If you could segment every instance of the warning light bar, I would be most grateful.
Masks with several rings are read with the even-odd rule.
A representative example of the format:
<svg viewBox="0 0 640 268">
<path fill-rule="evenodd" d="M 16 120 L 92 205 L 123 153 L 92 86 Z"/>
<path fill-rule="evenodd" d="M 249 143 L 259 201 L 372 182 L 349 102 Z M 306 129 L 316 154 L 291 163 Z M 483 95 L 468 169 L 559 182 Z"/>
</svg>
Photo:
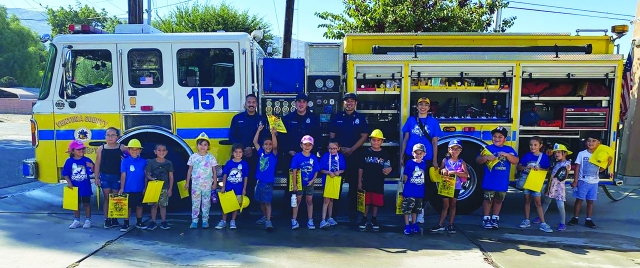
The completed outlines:
<svg viewBox="0 0 640 268">
<path fill-rule="evenodd" d="M 102 30 L 98 28 L 96 28 L 90 25 L 78 24 L 71 24 L 68 29 L 70 33 L 75 34 L 79 33 L 86 34 L 104 34 L 108 32 Z"/>
</svg>

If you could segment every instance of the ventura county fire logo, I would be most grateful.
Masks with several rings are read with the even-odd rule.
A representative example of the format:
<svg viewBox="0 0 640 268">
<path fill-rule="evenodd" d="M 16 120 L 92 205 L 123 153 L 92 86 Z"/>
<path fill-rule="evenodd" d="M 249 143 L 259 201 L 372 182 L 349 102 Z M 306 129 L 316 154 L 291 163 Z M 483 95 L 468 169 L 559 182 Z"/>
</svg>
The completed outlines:
<svg viewBox="0 0 640 268">
<path fill-rule="evenodd" d="M 74 135 L 75 139 L 80 140 L 84 142 L 91 140 L 91 131 L 88 129 L 83 127 L 75 130 Z"/>
</svg>

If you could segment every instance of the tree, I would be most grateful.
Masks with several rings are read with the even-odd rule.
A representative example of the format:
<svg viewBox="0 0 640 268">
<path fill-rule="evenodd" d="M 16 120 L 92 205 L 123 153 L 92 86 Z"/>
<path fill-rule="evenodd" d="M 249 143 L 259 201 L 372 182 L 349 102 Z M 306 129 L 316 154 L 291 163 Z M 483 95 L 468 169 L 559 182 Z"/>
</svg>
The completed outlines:
<svg viewBox="0 0 640 268">
<path fill-rule="evenodd" d="M 0 72 L 0 76 L 4 82 L 13 86 L 17 86 L 38 87 L 40 80 L 40 72 L 44 67 L 45 58 L 46 52 L 43 45 L 40 42 L 37 34 L 21 24 L 20 20 L 14 15 L 8 18 L 6 7 L 0 5 L 0 41 Z"/>
<path fill-rule="evenodd" d="M 47 20 L 52 30 L 52 37 L 58 34 L 63 34 L 68 33 L 68 29 L 69 25 L 74 24 L 92 25 L 93 26 L 109 32 L 114 32 L 115 26 L 122 23 L 117 17 L 109 15 L 104 8 L 99 12 L 94 8 L 87 5 L 82 6 L 80 2 L 76 2 L 76 7 L 68 6 L 68 10 L 60 6 L 57 10 L 47 7 L 47 13 L 48 17 Z"/>
<path fill-rule="evenodd" d="M 19 85 L 18 81 L 14 78 L 9 76 L 6 76 L 0 79 L 0 87 L 4 87 L 9 88 L 20 86 Z"/>
<path fill-rule="evenodd" d="M 250 33 L 257 29 L 263 29 L 263 39 L 257 43 L 264 49 L 270 46 L 275 46 L 273 41 L 274 37 L 270 29 L 271 25 L 256 15 L 250 15 L 247 10 L 241 11 L 223 2 L 219 6 L 195 4 L 190 7 L 186 6 L 179 6 L 165 17 L 161 17 L 152 23 L 153 27 L 168 33 L 191 32 L 216 32 L 219 30 L 223 30 L 227 32 L 243 32 Z M 276 48 L 274 47 L 274 53 L 276 53 Z"/>
<path fill-rule="evenodd" d="M 487 32 L 493 23 L 493 17 L 497 10 L 507 7 L 509 3 L 502 0 L 481 0 L 477 1 L 465 0 L 343 0 L 344 6 L 343 14 L 339 14 L 327 12 L 315 12 L 316 16 L 329 22 L 318 25 L 318 27 L 327 29 L 323 36 L 330 39 L 342 39 L 346 33 L 371 33 L 394 32 Z M 503 32 L 512 26 L 516 17 L 510 17 L 502 20 L 499 31 Z"/>
</svg>

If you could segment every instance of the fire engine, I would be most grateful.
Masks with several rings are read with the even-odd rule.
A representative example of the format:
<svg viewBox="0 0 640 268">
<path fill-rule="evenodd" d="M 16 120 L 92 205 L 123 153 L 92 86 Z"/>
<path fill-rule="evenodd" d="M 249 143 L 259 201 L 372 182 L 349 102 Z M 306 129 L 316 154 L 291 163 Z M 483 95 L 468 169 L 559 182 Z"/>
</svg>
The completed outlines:
<svg viewBox="0 0 640 268">
<path fill-rule="evenodd" d="M 295 111 L 294 98 L 297 93 L 304 92 L 309 95 L 309 111 L 319 115 L 325 142 L 330 116 L 342 109 L 341 97 L 346 91 L 358 94 L 358 112 L 366 114 L 370 127 L 382 129 L 387 139 L 383 145 L 395 156 L 392 162 L 395 172 L 389 175 L 387 183 L 401 185 L 399 159 L 402 140 L 401 126 L 415 111 L 415 101 L 422 96 L 431 99 L 431 115 L 439 120 L 443 133 L 438 142 L 439 160 L 444 157 L 447 143 L 453 139 L 461 139 L 464 149 L 462 158 L 466 160 L 471 175 L 459 197 L 458 209 L 459 213 L 469 213 L 481 205 L 483 167 L 474 161 L 482 148 L 491 142 L 490 131 L 499 125 L 508 129 L 507 143 L 522 154 L 528 151 L 528 138 L 539 135 L 547 144 L 562 143 L 575 152 L 584 149 L 584 131 L 601 131 L 603 143 L 614 148 L 619 144 L 622 56 L 614 53 L 614 41 L 629 30 L 623 26 L 612 27 L 615 38 L 606 34 L 589 36 L 554 33 L 425 33 L 349 34 L 339 43 L 308 43 L 305 59 L 277 59 L 268 57 L 258 45 L 260 34 L 234 33 L 161 33 L 147 25 L 119 25 L 114 34 L 74 34 L 100 32 L 88 26 L 71 25 L 70 34 L 58 36 L 49 43 L 49 57 L 31 122 L 32 145 L 35 149 L 35 158 L 23 161 L 24 177 L 57 184 L 66 157 L 66 147 L 71 140 L 79 139 L 88 143 L 87 156 L 95 159 L 95 149 L 104 142 L 105 131 L 109 126 L 122 130 L 121 143 L 137 137 L 146 149 L 158 142 L 167 143 L 170 154 L 166 157 L 175 164 L 176 182 L 186 175 L 186 158 L 195 151 L 195 138 L 203 131 L 212 139 L 211 153 L 219 159 L 229 158 L 228 129 L 233 115 L 244 110 L 243 103 L 245 94 L 257 93 L 262 114 L 281 116 Z M 614 184 L 615 163 L 601 175 L 601 184 Z M 276 184 L 283 186 L 288 181 L 286 168 L 279 168 Z M 143 158 L 154 158 L 152 150 L 143 150 Z M 438 207 L 441 199 L 431 198 L 431 204 Z"/>
</svg>

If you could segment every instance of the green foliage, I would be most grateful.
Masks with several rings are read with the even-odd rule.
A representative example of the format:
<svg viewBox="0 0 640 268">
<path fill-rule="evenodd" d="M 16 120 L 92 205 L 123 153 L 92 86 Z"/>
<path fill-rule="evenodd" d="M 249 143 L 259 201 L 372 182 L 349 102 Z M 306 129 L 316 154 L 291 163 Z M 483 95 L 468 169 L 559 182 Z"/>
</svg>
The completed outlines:
<svg viewBox="0 0 640 268">
<path fill-rule="evenodd" d="M 476 1 L 466 0 L 343 0 L 344 6 L 343 14 L 339 14 L 327 12 L 316 12 L 315 15 L 328 22 L 319 25 L 318 27 L 327 29 L 323 36 L 330 39 L 342 39 L 346 33 L 372 33 L 395 32 L 485 32 L 489 31 L 493 23 L 493 18 L 497 9 L 507 7 L 509 3 L 502 0 L 480 0 Z M 503 19 L 499 30 L 503 32 L 512 26 L 516 17 L 510 17 Z"/>
<path fill-rule="evenodd" d="M 241 11 L 224 2 L 217 6 L 206 4 L 195 4 L 191 6 L 179 6 L 165 17 L 161 17 L 153 22 L 153 27 L 168 33 L 191 32 L 215 32 L 219 30 L 223 30 L 227 32 L 243 32 L 250 33 L 258 28 L 263 30 L 263 38 L 259 43 L 264 50 L 270 46 L 274 47 L 273 36 L 271 29 L 271 25 L 262 18 L 255 15 L 250 15 L 247 10 Z M 276 49 L 274 48 L 274 54 Z"/>
<path fill-rule="evenodd" d="M 114 32 L 115 26 L 122 23 L 117 17 L 109 15 L 104 8 L 99 13 L 96 9 L 87 5 L 82 6 L 80 2 L 76 2 L 76 7 L 68 6 L 68 8 L 59 7 L 57 10 L 52 8 L 47 7 L 48 22 L 52 29 L 52 37 L 58 34 L 63 34 L 68 33 L 68 27 L 72 24 L 78 24 L 91 25 L 93 26 L 109 32 Z"/>
<path fill-rule="evenodd" d="M 12 81 L 12 86 L 38 87 L 40 80 L 40 72 L 44 67 L 46 52 L 37 34 L 21 24 L 18 18 L 14 14 L 9 18 L 5 6 L 0 6 L 0 41 L 0 72 L 1 76 L 7 79 L 6 81 Z M 12 80 L 5 77 L 10 77 L 14 80 Z"/>
<path fill-rule="evenodd" d="M 9 76 L 6 76 L 0 79 L 0 87 L 12 88 L 13 87 L 18 87 L 19 85 L 18 81 L 14 78 Z"/>
</svg>

